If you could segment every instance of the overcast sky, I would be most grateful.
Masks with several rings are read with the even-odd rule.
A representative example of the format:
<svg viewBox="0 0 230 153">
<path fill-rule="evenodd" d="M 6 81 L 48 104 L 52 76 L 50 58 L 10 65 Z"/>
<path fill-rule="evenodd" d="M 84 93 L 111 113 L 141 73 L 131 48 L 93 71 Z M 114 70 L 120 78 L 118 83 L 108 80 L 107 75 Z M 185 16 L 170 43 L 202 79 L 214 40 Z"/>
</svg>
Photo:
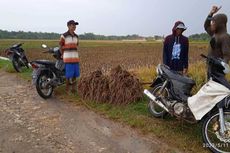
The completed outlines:
<svg viewBox="0 0 230 153">
<path fill-rule="evenodd" d="M 73 19 L 79 22 L 80 24 L 77 28 L 77 33 L 82 34 L 86 32 L 92 32 L 96 34 L 109 35 L 121 35 L 136 34 L 144 36 L 162 35 L 166 35 L 170 34 L 175 21 L 179 20 L 183 21 L 188 28 L 183 34 L 188 35 L 204 32 L 203 23 L 210 10 L 213 5 L 222 6 L 222 9 L 218 12 L 225 13 L 230 19 L 230 0 L 0 0 L 0 29 L 11 31 L 20 31 L 18 30 L 37 32 L 53 32 L 62 33 L 67 30 L 66 23 L 68 20 Z M 228 32 L 230 28 L 230 25 L 228 21 Z"/>
</svg>

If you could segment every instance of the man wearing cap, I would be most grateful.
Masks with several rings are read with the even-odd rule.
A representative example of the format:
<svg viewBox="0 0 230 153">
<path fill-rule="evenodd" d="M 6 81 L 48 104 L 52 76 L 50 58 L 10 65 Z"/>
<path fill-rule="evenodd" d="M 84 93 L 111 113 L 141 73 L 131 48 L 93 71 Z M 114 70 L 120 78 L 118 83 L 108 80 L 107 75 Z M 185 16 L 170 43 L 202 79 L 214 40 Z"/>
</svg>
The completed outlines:
<svg viewBox="0 0 230 153">
<path fill-rule="evenodd" d="M 172 34 L 167 36 L 164 41 L 163 50 L 163 63 L 168 66 L 170 67 L 170 69 L 178 72 L 184 75 L 188 74 L 187 73 L 188 67 L 188 57 L 189 43 L 188 38 L 182 35 L 183 32 L 187 29 L 182 21 L 178 21 L 177 22 L 176 21 L 172 30 Z"/>
<path fill-rule="evenodd" d="M 70 87 L 70 79 L 72 79 L 71 85 L 72 87 L 71 92 L 74 93 L 76 92 L 76 78 L 80 76 L 79 56 L 77 50 L 79 43 L 78 35 L 74 32 L 76 29 L 76 25 L 78 25 L 78 22 L 73 21 L 75 20 L 71 20 L 67 22 L 68 31 L 61 35 L 60 41 L 59 43 L 61 48 L 63 60 L 65 64 L 65 68 L 66 84 L 66 92 L 69 93 Z"/>
<path fill-rule="evenodd" d="M 205 29 L 208 34 L 212 37 L 210 41 L 208 53 L 208 55 L 214 57 L 218 58 L 222 58 L 226 63 L 228 63 L 230 59 L 230 36 L 227 32 L 227 26 L 226 28 L 227 22 L 227 16 L 224 14 L 219 14 L 213 15 L 216 13 L 220 10 L 221 7 L 213 6 L 208 16 L 205 21 L 204 26 Z M 210 76 L 210 68 L 208 68 L 208 79 Z"/>
</svg>

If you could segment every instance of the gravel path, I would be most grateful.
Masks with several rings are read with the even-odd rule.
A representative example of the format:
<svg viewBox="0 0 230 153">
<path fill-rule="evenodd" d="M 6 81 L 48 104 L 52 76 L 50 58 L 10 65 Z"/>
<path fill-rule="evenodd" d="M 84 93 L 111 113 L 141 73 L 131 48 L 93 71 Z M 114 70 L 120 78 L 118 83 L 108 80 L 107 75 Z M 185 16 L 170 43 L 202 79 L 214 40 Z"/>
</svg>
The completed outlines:
<svg viewBox="0 0 230 153">
<path fill-rule="evenodd" d="M 48 100 L 44 100 L 38 96 L 35 89 L 30 82 L 27 82 L 21 79 L 15 74 L 10 74 L 0 70 L 0 153 L 74 153 L 134 153 L 169 152 L 166 150 L 171 150 L 167 145 L 151 137 L 146 136 L 142 136 L 139 132 L 128 127 L 105 118 L 89 110 L 82 106 L 77 106 L 72 103 L 59 100 L 53 97 Z"/>
</svg>

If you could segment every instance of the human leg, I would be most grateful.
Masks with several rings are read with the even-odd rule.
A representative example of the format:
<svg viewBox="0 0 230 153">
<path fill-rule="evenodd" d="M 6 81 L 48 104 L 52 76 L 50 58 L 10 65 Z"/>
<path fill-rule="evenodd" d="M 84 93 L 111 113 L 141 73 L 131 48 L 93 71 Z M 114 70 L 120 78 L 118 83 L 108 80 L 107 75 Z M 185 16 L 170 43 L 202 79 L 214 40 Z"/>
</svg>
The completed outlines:
<svg viewBox="0 0 230 153">
<path fill-rule="evenodd" d="M 74 75 L 74 71 L 71 69 L 73 69 L 72 66 L 73 68 L 72 64 L 66 63 L 65 65 L 65 69 L 66 83 L 66 92 L 69 93 L 71 84 L 69 83 L 71 83 L 70 80 L 73 76 Z"/>
<path fill-rule="evenodd" d="M 74 66 L 73 70 L 74 68 L 74 74 L 72 80 L 73 84 L 72 82 L 72 93 L 75 93 L 76 92 L 77 84 L 77 79 L 80 75 L 80 67 L 79 63 L 75 63 Z"/>
</svg>

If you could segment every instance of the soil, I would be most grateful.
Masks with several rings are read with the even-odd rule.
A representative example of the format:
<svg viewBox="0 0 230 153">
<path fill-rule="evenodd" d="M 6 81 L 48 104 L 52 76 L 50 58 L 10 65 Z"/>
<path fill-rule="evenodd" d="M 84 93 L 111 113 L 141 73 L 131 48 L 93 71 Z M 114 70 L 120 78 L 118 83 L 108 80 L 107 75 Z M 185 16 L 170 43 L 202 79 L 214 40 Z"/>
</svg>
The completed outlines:
<svg viewBox="0 0 230 153">
<path fill-rule="evenodd" d="M 133 129 L 128 126 L 110 120 L 101 115 L 95 113 L 82 106 L 78 106 L 72 103 L 53 97 L 47 100 L 42 99 L 37 93 L 35 87 L 30 84 L 32 83 L 21 79 L 17 74 L 12 74 L 4 72 L 0 70 L 0 153 L 64 153 L 138 153 L 179 152 L 177 149 L 171 148 L 166 144 L 151 136 L 141 134 L 138 130 Z"/>
</svg>

